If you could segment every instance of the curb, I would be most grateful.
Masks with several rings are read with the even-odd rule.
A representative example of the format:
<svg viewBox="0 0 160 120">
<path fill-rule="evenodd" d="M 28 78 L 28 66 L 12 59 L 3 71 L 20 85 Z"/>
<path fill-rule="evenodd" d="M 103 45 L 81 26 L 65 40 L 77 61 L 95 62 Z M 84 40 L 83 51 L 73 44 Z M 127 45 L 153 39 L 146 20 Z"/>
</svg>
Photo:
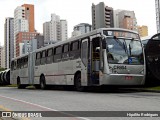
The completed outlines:
<svg viewBox="0 0 160 120">
<path fill-rule="evenodd" d="M 137 92 L 155 92 L 155 93 L 160 93 L 160 90 L 147 89 L 147 88 L 129 88 L 129 89 L 125 89 L 125 90 L 129 90 L 129 91 L 137 91 Z M 124 89 L 123 89 L 124 90 Z"/>
<path fill-rule="evenodd" d="M 153 92 L 160 93 L 160 90 L 155 90 L 145 89 L 141 91 L 146 92 Z"/>
</svg>

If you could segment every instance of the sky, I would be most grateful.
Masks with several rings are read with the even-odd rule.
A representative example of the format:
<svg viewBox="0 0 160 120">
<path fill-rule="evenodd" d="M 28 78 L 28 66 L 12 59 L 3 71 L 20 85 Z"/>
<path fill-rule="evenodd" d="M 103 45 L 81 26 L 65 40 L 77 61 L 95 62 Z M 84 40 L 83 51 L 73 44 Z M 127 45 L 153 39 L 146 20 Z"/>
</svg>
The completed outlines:
<svg viewBox="0 0 160 120">
<path fill-rule="evenodd" d="M 138 25 L 146 25 L 148 26 L 148 30 L 149 36 L 157 33 L 156 26 L 156 21 L 155 4 L 155 0 L 0 0 L 0 32 L 0 42 L 2 46 L 4 43 L 4 28 L 5 18 L 8 17 L 14 17 L 14 11 L 18 5 L 19 6 L 20 6 L 24 4 L 34 4 L 35 18 L 35 28 L 38 32 L 43 33 L 43 23 L 51 20 L 51 14 L 54 13 L 60 16 L 60 19 L 66 19 L 68 23 L 68 35 L 70 38 L 74 26 L 80 23 L 87 23 L 92 24 L 91 8 L 92 4 L 92 3 L 97 4 L 100 2 L 104 2 L 106 6 L 112 7 L 114 10 L 119 9 L 134 11 L 136 16 Z"/>
</svg>

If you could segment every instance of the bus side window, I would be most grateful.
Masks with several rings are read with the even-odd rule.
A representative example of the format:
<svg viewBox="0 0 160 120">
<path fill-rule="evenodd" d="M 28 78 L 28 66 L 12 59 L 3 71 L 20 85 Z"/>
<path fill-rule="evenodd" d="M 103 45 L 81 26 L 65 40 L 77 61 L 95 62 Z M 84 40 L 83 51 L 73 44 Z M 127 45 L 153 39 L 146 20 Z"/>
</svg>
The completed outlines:
<svg viewBox="0 0 160 120">
<path fill-rule="evenodd" d="M 69 44 L 65 44 L 64 46 L 63 44 L 62 57 L 62 58 L 64 61 L 68 59 L 69 57 Z"/>
<path fill-rule="evenodd" d="M 19 59 L 21 58 L 17 59 L 17 69 L 21 69 L 21 59 Z"/>
<path fill-rule="evenodd" d="M 24 58 L 25 57 L 21 58 L 21 68 L 24 68 Z"/>
<path fill-rule="evenodd" d="M 27 55 L 24 59 L 24 68 L 27 68 L 28 66 L 28 57 Z"/>
<path fill-rule="evenodd" d="M 36 61 L 35 65 L 37 66 L 40 65 L 41 52 L 37 52 L 39 53 L 36 53 Z"/>
<path fill-rule="evenodd" d="M 27 55 L 26 62 L 26 67 L 28 67 L 28 57 Z"/>
<path fill-rule="evenodd" d="M 17 62 L 15 60 L 14 62 L 14 70 L 16 70 L 17 66 Z"/>
<path fill-rule="evenodd" d="M 19 67 L 21 70 L 22 66 L 22 59 L 23 58 L 19 59 Z"/>
<path fill-rule="evenodd" d="M 49 64 L 53 62 L 53 48 L 49 49 L 47 51 L 47 62 L 45 63 Z"/>
<path fill-rule="evenodd" d="M 41 64 L 42 65 L 44 65 L 46 62 L 46 51 L 42 51 Z"/>
<path fill-rule="evenodd" d="M 19 61 L 21 60 L 17 59 L 17 69 L 21 68 L 20 67 L 20 62 Z"/>
<path fill-rule="evenodd" d="M 14 70 L 14 61 L 12 61 L 11 64 L 11 70 Z"/>
<path fill-rule="evenodd" d="M 74 41 L 76 42 L 72 42 L 70 48 L 70 57 L 73 59 L 79 58 L 80 56 L 79 42 L 80 41 Z"/>
<path fill-rule="evenodd" d="M 54 51 L 54 62 L 58 62 L 61 61 L 62 48 L 62 46 L 59 46 L 55 48 Z"/>
</svg>

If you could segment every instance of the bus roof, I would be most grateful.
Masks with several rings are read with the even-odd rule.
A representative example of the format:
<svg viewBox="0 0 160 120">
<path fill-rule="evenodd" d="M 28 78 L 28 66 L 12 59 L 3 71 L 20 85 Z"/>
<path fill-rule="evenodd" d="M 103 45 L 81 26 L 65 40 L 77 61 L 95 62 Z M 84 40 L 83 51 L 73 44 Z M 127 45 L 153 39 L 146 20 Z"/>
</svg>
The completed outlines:
<svg viewBox="0 0 160 120">
<path fill-rule="evenodd" d="M 13 58 L 11 59 L 14 60 L 15 60 L 19 58 L 24 57 L 28 55 L 29 55 L 29 53 L 25 53 L 27 54 L 24 54 L 20 56 Z"/>
<path fill-rule="evenodd" d="M 126 29 L 120 28 L 100 28 L 95 30 L 94 30 L 88 33 L 83 34 L 78 36 L 72 37 L 67 40 L 58 42 L 54 44 L 49 45 L 45 47 L 43 47 L 39 49 L 37 49 L 31 52 L 32 53 L 33 52 L 37 52 L 45 50 L 59 45 L 74 41 L 74 40 L 78 40 L 84 38 L 88 36 L 95 35 L 102 32 L 103 30 L 107 30 L 110 31 L 108 30 L 113 31 L 113 30 L 116 31 L 120 31 L 129 32 L 133 33 L 138 34 L 138 32 Z M 27 56 L 29 53 L 27 53 L 25 54 L 12 59 L 13 60 L 23 57 Z"/>
<path fill-rule="evenodd" d="M 52 47 L 56 46 L 70 42 L 75 41 L 73 40 L 78 40 L 84 38 L 88 36 L 94 35 L 100 33 L 104 30 L 109 30 L 113 31 L 111 30 L 120 31 L 131 32 L 137 34 L 139 34 L 135 31 L 129 30 L 128 29 L 118 28 L 101 28 L 94 30 L 88 33 L 83 34 L 78 36 L 72 37 L 67 40 L 58 42 L 54 44 L 49 45 L 45 47 L 43 47 L 32 52 L 37 52 L 48 49 Z"/>
</svg>

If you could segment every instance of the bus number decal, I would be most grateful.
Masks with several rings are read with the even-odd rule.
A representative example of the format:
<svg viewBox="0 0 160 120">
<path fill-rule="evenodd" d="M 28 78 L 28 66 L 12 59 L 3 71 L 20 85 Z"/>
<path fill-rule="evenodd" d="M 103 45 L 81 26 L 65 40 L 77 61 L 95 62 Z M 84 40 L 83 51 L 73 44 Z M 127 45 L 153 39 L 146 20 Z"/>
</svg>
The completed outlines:
<svg viewBox="0 0 160 120">
<path fill-rule="evenodd" d="M 116 70 L 117 69 L 122 69 L 120 70 L 125 69 L 123 70 L 127 69 L 126 66 L 119 66 L 115 65 L 115 66 L 112 67 L 114 68 L 110 67 L 110 69 Z"/>
</svg>

